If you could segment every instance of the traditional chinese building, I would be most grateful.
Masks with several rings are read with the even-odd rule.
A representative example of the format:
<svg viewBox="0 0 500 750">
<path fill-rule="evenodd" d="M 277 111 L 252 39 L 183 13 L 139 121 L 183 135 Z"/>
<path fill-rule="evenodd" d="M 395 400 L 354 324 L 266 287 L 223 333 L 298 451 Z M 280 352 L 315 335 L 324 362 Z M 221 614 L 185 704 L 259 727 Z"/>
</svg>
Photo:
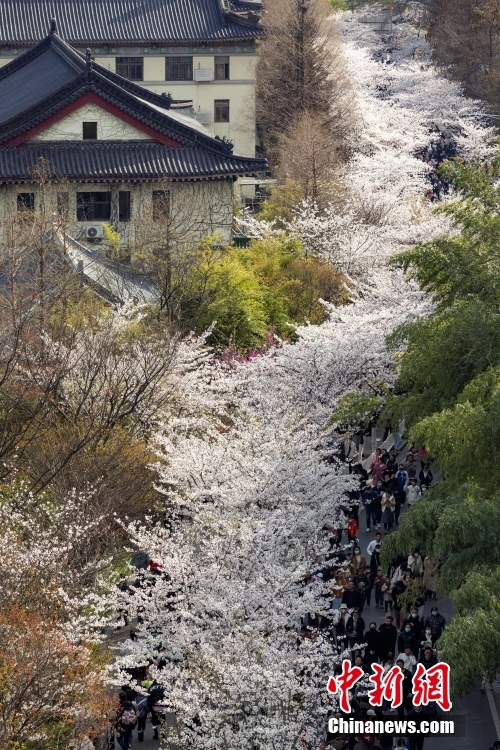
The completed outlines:
<svg viewBox="0 0 500 750">
<path fill-rule="evenodd" d="M 262 4 L 248 0 L 144 0 L 132 3 L 125 0 L 0 0 L 0 66 L 8 63 L 46 36 L 48 19 L 55 18 L 60 37 L 84 54 L 90 47 L 92 56 L 99 65 L 157 94 L 170 93 L 174 99 L 192 101 L 198 121 L 215 134 L 233 140 L 235 152 L 250 156 L 255 156 L 255 80 L 256 42 L 265 32 L 258 22 Z"/>
<path fill-rule="evenodd" d="M 19 210 L 25 211 L 41 205 L 42 185 L 35 173 L 42 168 L 49 183 L 43 187 L 44 211 L 66 217 L 67 232 L 77 240 L 100 239 L 103 222 L 113 225 L 127 245 L 137 244 L 139 235 L 165 219 L 165 210 L 185 216 L 185 232 L 190 228 L 201 234 L 219 233 L 229 240 L 233 210 L 233 183 L 239 175 L 258 175 L 265 167 L 264 160 L 234 155 L 231 144 L 212 134 L 183 109 L 175 109 L 169 97 L 156 94 L 94 62 L 89 51 L 85 57 L 59 38 L 53 22 L 51 34 L 0 70 L 0 227 L 7 225 L 8 216 Z"/>
</svg>

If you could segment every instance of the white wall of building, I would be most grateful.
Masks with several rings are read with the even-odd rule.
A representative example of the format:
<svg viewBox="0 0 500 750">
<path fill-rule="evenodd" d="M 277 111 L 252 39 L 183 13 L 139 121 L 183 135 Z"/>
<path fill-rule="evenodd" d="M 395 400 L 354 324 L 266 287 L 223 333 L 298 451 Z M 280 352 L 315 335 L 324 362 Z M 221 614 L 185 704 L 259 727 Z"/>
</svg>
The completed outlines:
<svg viewBox="0 0 500 750">
<path fill-rule="evenodd" d="M 98 140 L 152 140 L 147 134 L 93 103 L 88 103 L 36 135 L 30 140 L 37 141 L 67 141 L 82 140 L 83 122 L 97 122 L 97 134 Z"/>
<path fill-rule="evenodd" d="M 225 243 L 231 240 L 234 195 L 233 180 L 229 179 L 172 182 L 166 181 L 95 183 L 85 182 L 52 183 L 46 186 L 42 192 L 36 183 L 0 185 L 0 242 L 5 241 L 4 232 L 18 216 L 17 199 L 19 193 L 35 193 L 35 214 L 43 214 L 49 224 L 57 214 L 59 193 L 68 193 L 68 213 L 65 222 L 66 231 L 73 237 L 84 244 L 89 244 L 86 237 L 86 231 L 89 226 L 102 226 L 103 221 L 78 221 L 77 216 L 77 192 L 111 192 L 111 216 L 109 222 L 120 234 L 123 244 L 132 254 L 154 249 L 156 243 L 160 248 L 166 232 L 166 223 L 153 218 L 153 191 L 167 191 L 170 196 L 170 217 L 168 223 L 169 234 L 188 246 L 207 235 L 219 235 Z M 119 191 L 129 191 L 131 200 L 131 221 L 119 222 Z M 103 241 L 93 246 L 105 248 L 107 242 Z"/>
</svg>

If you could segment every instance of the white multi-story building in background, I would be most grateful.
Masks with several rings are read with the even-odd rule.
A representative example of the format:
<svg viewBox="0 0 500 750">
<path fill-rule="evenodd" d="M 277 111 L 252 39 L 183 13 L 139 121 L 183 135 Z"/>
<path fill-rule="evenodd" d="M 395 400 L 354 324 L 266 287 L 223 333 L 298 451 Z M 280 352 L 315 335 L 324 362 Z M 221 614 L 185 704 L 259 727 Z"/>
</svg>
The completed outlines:
<svg viewBox="0 0 500 750">
<path fill-rule="evenodd" d="M 260 22 L 261 2 L 233 0 L 100 0 L 0 0 L 0 66 L 7 64 L 46 36 L 53 18 L 61 38 L 83 53 L 90 48 L 93 59 L 101 66 L 157 94 L 171 94 L 173 99 L 192 102 L 196 119 L 214 134 L 234 142 L 234 152 L 247 156 L 255 156 L 255 86 L 256 42 L 265 34 Z"/>
</svg>

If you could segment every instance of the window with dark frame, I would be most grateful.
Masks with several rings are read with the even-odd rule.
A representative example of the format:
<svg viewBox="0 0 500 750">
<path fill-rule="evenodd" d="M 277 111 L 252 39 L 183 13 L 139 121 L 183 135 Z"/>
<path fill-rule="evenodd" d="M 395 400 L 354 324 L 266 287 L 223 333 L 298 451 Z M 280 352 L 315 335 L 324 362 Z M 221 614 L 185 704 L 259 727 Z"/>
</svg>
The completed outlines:
<svg viewBox="0 0 500 750">
<path fill-rule="evenodd" d="M 229 123 L 229 100 L 214 100 L 214 109 L 215 113 L 214 122 L 219 123 Z"/>
<path fill-rule="evenodd" d="M 83 122 L 82 135 L 84 140 L 97 140 L 97 122 Z"/>
<path fill-rule="evenodd" d="M 64 218 L 68 218 L 69 214 L 69 192 L 61 192 L 57 194 L 57 213 L 59 217 Z"/>
<path fill-rule="evenodd" d="M 35 193 L 19 193 L 17 196 L 17 209 L 21 211 L 34 210 L 35 198 Z"/>
<path fill-rule="evenodd" d="M 170 192 L 165 190 L 153 191 L 152 195 L 153 213 L 153 220 L 156 221 L 165 220 L 169 218 L 170 212 Z"/>
<path fill-rule="evenodd" d="M 229 56 L 215 56 L 215 80 L 229 80 L 230 76 L 229 71 Z"/>
<path fill-rule="evenodd" d="M 129 222 L 131 218 L 131 191 L 119 191 L 119 222 Z"/>
<path fill-rule="evenodd" d="M 166 66 L 165 79 L 168 81 L 182 81 L 193 80 L 193 56 L 168 56 L 166 59 Z"/>
<path fill-rule="evenodd" d="M 96 192 L 81 192 L 77 193 L 77 221 L 108 221 L 111 217 L 111 192 Z"/>
<path fill-rule="evenodd" d="M 132 81 L 144 81 L 144 72 L 143 57 L 116 57 L 116 73 L 125 78 Z"/>
</svg>

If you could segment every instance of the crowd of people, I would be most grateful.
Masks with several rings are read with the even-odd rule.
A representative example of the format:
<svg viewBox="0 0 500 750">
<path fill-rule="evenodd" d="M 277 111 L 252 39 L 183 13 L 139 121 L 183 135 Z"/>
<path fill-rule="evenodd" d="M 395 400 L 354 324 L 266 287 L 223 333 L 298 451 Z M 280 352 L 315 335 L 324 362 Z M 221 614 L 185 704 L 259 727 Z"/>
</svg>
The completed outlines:
<svg viewBox="0 0 500 750">
<path fill-rule="evenodd" d="M 116 741 L 122 750 L 131 750 L 134 730 L 137 729 L 137 742 L 143 742 L 145 737 L 146 723 L 149 715 L 153 729 L 153 739 L 159 740 L 159 729 L 165 717 L 166 709 L 162 702 L 165 696 L 165 689 L 159 684 L 147 678 L 141 681 L 141 691 L 134 690 L 129 685 L 124 685 L 118 694 L 118 703 L 112 719 L 109 734 L 109 750 L 114 750 Z M 132 630 L 132 641 L 134 635 Z"/>
<path fill-rule="evenodd" d="M 315 638 L 320 634 L 331 642 L 339 654 L 349 654 L 351 665 L 359 667 L 365 675 L 353 688 L 350 695 L 351 714 L 343 714 L 333 706 L 328 716 L 369 720 L 380 718 L 391 712 L 397 719 L 433 719 L 439 714 L 435 703 L 424 708 L 413 704 L 412 679 L 419 663 L 428 670 L 440 661 L 437 642 L 445 629 L 446 622 L 436 602 L 439 562 L 415 549 L 394 558 L 389 565 L 382 566 L 381 551 L 384 537 L 397 527 L 403 507 L 418 502 L 434 480 L 425 449 L 407 451 L 404 461 L 398 463 L 395 452 L 378 449 L 372 457 L 369 472 L 360 463 L 349 468 L 359 480 L 359 486 L 347 493 L 346 502 L 332 522 L 324 527 L 328 552 L 317 560 L 317 569 L 304 583 L 318 586 L 322 606 L 303 620 L 299 639 Z M 129 750 L 136 737 L 138 744 L 144 740 L 146 723 L 150 716 L 155 739 L 159 739 L 159 729 L 166 715 L 164 687 L 149 679 L 146 666 L 140 674 L 131 673 L 138 691 L 126 685 L 122 687 L 109 727 L 109 734 L 101 750 L 115 750 L 115 741 L 122 750 Z M 319 750 L 423 750 L 425 735 L 402 737 L 386 734 L 330 735 L 326 728 Z M 393 711 L 388 700 L 375 709 L 370 705 L 367 693 L 374 686 L 370 681 L 373 663 L 381 665 L 385 676 L 396 664 L 403 673 L 403 703 Z M 360 512 L 365 510 L 366 534 L 375 529 L 375 538 L 367 543 L 360 528 Z M 153 578 L 162 572 L 149 560 L 149 575 Z M 132 630 L 122 649 L 138 638 Z M 432 604 L 430 613 L 423 615 L 427 600 Z M 339 664 L 332 673 L 338 675 L 343 667 Z M 122 612 L 125 623 L 128 613 Z"/>
<path fill-rule="evenodd" d="M 150 678 L 145 668 L 145 679 L 140 681 L 140 690 L 133 689 L 128 683 L 122 686 L 115 699 L 115 705 L 108 718 L 105 730 L 97 729 L 82 734 L 75 731 L 75 738 L 68 744 L 72 750 L 130 750 L 135 739 L 140 744 L 145 740 L 146 723 L 149 716 L 153 730 L 153 740 L 160 740 L 159 729 L 166 720 L 165 691 L 162 685 Z M 127 641 L 135 641 L 137 637 L 134 631 L 130 631 Z M 134 668 L 131 672 L 137 672 Z"/>
<path fill-rule="evenodd" d="M 322 608 L 305 619 L 301 631 L 302 638 L 313 638 L 319 633 L 330 639 L 340 653 L 349 652 L 351 664 L 361 668 L 367 677 L 353 688 L 351 702 L 351 718 L 371 717 L 374 712 L 367 699 L 367 692 L 374 686 L 369 681 L 373 663 L 381 664 L 385 674 L 396 664 L 403 670 L 403 704 L 397 708 L 397 718 L 411 717 L 416 710 L 419 717 L 428 716 L 438 709 L 433 705 L 423 711 L 412 703 L 412 677 L 419 663 L 428 669 L 439 662 L 437 643 L 447 624 L 436 603 L 439 562 L 415 549 L 408 554 L 395 557 L 388 566 L 382 566 L 381 553 L 383 537 L 397 527 L 403 507 L 418 502 L 434 480 L 427 453 L 423 447 L 417 450 L 409 450 L 402 462 L 397 462 L 397 453 L 378 448 L 373 455 L 369 472 L 360 463 L 352 467 L 351 472 L 359 477 L 359 488 L 350 491 L 344 507 L 340 508 L 336 520 L 324 527 L 329 543 L 329 550 L 310 579 L 311 584 L 321 584 Z M 332 737 L 328 735 L 326 739 L 330 747 L 343 750 L 406 747 L 416 750 L 423 748 L 424 737 L 406 738 L 383 736 Z M 365 546 L 362 542 L 363 531 L 360 527 L 360 511 L 365 510 L 366 533 L 376 530 L 375 539 Z M 370 614 L 369 609 L 384 611 L 384 621 L 380 626 Z M 432 604 L 431 612 L 424 617 L 424 605 L 429 599 Z M 391 709 L 386 701 L 377 713 L 381 716 Z M 330 610 L 325 613 L 324 598 L 330 599 Z M 336 675 L 342 670 L 338 665 Z"/>
</svg>

